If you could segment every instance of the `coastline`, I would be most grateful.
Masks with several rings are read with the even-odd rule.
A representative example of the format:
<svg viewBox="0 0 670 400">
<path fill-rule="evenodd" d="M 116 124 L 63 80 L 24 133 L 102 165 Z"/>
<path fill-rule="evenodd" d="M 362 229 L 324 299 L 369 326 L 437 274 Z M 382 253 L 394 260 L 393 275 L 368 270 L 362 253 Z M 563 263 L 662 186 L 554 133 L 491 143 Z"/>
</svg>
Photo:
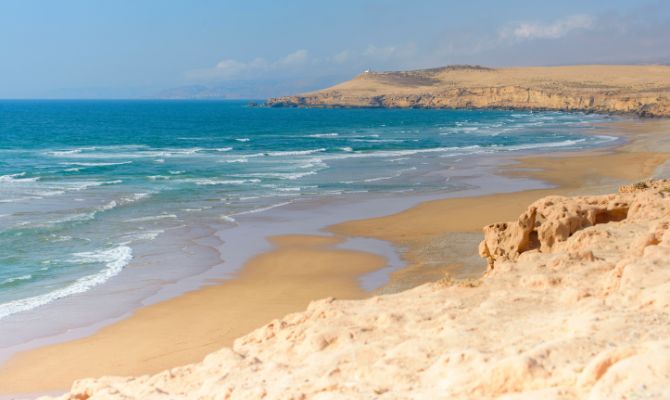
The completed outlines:
<svg viewBox="0 0 670 400">
<path fill-rule="evenodd" d="M 319 271 L 319 276 L 340 277 L 334 296 L 346 298 L 359 298 L 365 295 L 357 286 L 357 276 L 384 266 L 384 261 L 377 257 L 359 252 L 334 248 L 339 239 L 330 237 L 302 236 L 286 236 L 273 239 L 275 249 L 259 255 L 240 272 L 239 278 L 193 292 L 137 311 L 134 316 L 103 329 L 91 337 L 35 350 L 20 355 L 0 370 L 0 387 L 22 393 L 34 375 L 59 380 L 58 386 L 41 378 L 41 389 L 67 389 L 61 384 L 68 379 L 54 375 L 54 368 L 61 364 L 78 365 L 76 356 L 114 360 L 114 349 L 136 354 L 149 368 L 137 370 L 120 368 L 116 371 L 101 370 L 99 374 L 83 364 L 77 377 L 115 373 L 134 375 L 157 371 L 165 368 L 198 360 L 205 354 L 231 343 L 234 338 L 286 313 L 303 309 L 310 300 L 325 296 L 314 287 L 313 282 L 318 282 L 306 262 L 320 256 L 330 269 Z M 617 148 L 576 154 L 524 158 L 516 165 L 503 168 L 502 175 L 543 180 L 555 184 L 558 188 L 431 201 L 389 216 L 335 225 L 327 230 L 341 236 L 369 237 L 388 241 L 405 249 L 404 256 L 408 266 L 394 273 L 392 279 L 397 291 L 407 286 L 408 275 L 426 274 L 424 263 L 427 246 L 445 252 L 436 242 L 445 240 L 444 235 L 475 232 L 488 223 L 515 218 L 533 200 L 548 194 L 558 193 L 565 194 L 611 188 L 619 180 L 627 181 L 641 179 L 651 174 L 656 167 L 669 158 L 667 154 L 643 151 L 652 147 L 642 139 L 639 131 L 637 137 L 628 137 L 631 142 Z M 182 312 L 196 308 L 204 315 L 209 313 L 202 309 L 224 293 L 231 292 L 231 287 L 241 286 L 244 279 L 266 278 L 267 268 L 276 267 L 271 259 L 278 255 L 285 258 L 284 262 L 296 267 L 290 279 L 282 279 L 287 285 L 276 293 L 257 292 L 269 295 L 265 300 L 274 303 L 286 293 L 300 293 L 301 288 L 308 287 L 315 290 L 291 303 L 276 302 L 277 307 L 260 316 L 257 323 L 246 326 L 237 326 L 225 332 L 212 332 L 205 328 L 193 329 L 207 335 L 195 340 L 184 333 L 183 339 L 204 344 L 192 346 L 190 354 L 182 353 L 160 359 L 142 356 L 142 343 L 135 340 L 147 332 L 144 323 L 151 323 L 154 318 L 161 318 L 169 324 L 153 331 L 149 339 L 159 337 L 171 326 L 196 326 L 174 321 L 185 317 L 194 319 L 196 313 L 178 312 L 180 302 Z M 108 354 L 100 354 L 101 347 L 94 344 L 93 336 L 116 341 L 118 347 L 103 345 Z M 354 267 L 341 278 L 338 266 L 348 263 Z M 248 313 L 240 307 L 221 320 Z M 36 360 L 45 358 L 51 361 L 40 370 L 36 364 Z M 249 304 L 253 299 L 241 299 L 232 296 L 239 306 Z M 276 288 L 277 282 L 273 281 L 261 289 Z M 124 338 L 125 330 L 137 330 Z M 307 284 L 292 286 L 293 281 Z M 167 354 L 165 346 L 158 353 Z M 68 355 L 76 358 L 65 362 Z M 287 278 L 281 274 L 273 278 Z M 153 315 L 145 314 L 151 308 Z M 575 167 L 565 171 L 570 164 Z M 435 270 L 428 275 L 435 277 Z M 173 338 L 166 338 L 167 345 Z"/>
<path fill-rule="evenodd" d="M 378 72 L 366 71 L 352 79 L 322 90 L 296 95 L 268 99 L 266 104 L 272 107 L 311 107 L 328 108 L 351 107 L 390 108 L 535 110 L 574 111 L 616 114 L 631 114 L 640 117 L 667 117 L 670 113 L 666 96 L 667 86 L 668 67 L 660 65 L 635 66 L 631 65 L 582 65 L 543 67 L 514 67 L 492 68 L 475 65 L 455 65 L 436 68 L 419 70 Z"/>
</svg>

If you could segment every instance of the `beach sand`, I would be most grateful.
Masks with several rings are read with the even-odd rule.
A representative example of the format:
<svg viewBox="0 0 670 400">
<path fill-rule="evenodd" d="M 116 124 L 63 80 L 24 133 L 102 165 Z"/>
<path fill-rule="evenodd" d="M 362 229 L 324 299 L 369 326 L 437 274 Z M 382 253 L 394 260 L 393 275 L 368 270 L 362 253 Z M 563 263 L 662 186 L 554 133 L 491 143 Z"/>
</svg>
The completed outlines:
<svg viewBox="0 0 670 400">
<path fill-rule="evenodd" d="M 354 299 L 364 297 L 366 293 L 358 287 L 356 278 L 360 275 L 385 266 L 383 257 L 361 252 L 332 249 L 341 239 L 330 237 L 308 236 L 281 236 L 268 238 L 277 248 L 252 259 L 236 278 L 151 306 L 140 309 L 130 318 L 104 328 L 89 337 L 45 347 L 24 353 L 9 362 L 2 370 L 0 385 L 3 392 L 36 392 L 68 389 L 73 380 L 91 375 L 95 376 L 112 374 L 135 375 L 159 371 L 163 369 L 196 361 L 223 346 L 230 345 L 234 339 L 272 320 L 293 311 L 303 309 L 314 299 L 332 295 L 341 298 Z"/>
<path fill-rule="evenodd" d="M 523 192 L 431 201 L 390 216 L 342 223 L 328 229 L 335 236 L 285 236 L 270 238 L 276 249 L 253 258 L 241 271 L 237 278 L 195 291 L 174 299 L 140 309 L 127 319 L 109 326 L 86 338 L 39 348 L 22 353 L 9 360 L 0 370 L 0 394 L 66 390 L 74 379 L 104 375 L 137 375 L 155 372 L 176 366 L 201 360 L 208 353 L 231 344 L 234 339 L 278 317 L 304 309 L 311 300 L 330 296 L 347 299 L 356 299 L 368 296 L 358 287 L 357 277 L 386 265 L 382 257 L 361 252 L 333 249 L 343 236 L 361 236 L 388 240 L 401 249 L 408 267 L 394 273 L 386 291 L 393 292 L 443 277 L 445 272 L 458 278 L 476 277 L 485 267 L 484 262 L 472 253 L 481 237 L 481 228 L 490 223 L 514 219 L 534 200 L 550 194 L 573 194 L 588 190 L 607 190 L 620 183 L 641 180 L 652 174 L 657 166 L 670 159 L 670 153 L 648 151 L 656 147 L 649 143 L 658 124 L 649 124 L 650 128 L 630 129 L 629 143 L 616 149 L 581 153 L 522 158 L 518 164 L 505 167 L 500 173 L 543 179 L 558 186 L 554 189 L 532 190 Z M 465 254 L 454 257 L 459 250 Z"/>
</svg>

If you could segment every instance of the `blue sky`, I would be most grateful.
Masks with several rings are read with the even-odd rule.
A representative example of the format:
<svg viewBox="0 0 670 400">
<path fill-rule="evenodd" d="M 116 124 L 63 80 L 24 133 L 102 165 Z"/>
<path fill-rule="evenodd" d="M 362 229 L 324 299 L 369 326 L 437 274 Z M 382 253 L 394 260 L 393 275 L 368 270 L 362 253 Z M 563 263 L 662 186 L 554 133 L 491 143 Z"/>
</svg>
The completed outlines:
<svg viewBox="0 0 670 400">
<path fill-rule="evenodd" d="M 55 97 L 129 97 L 148 96 L 167 88 L 192 85 L 235 87 L 239 95 L 265 87 L 288 92 L 312 86 L 326 85 L 352 76 L 364 69 L 383 70 L 432 67 L 450 64 L 476 63 L 491 66 L 520 65 L 550 65 L 580 63 L 617 63 L 670 62 L 670 1 L 572 1 L 438 1 L 350 0 L 326 1 L 288 0 L 280 1 L 62 0 L 56 1 L 0 0 L 0 98 Z"/>
</svg>

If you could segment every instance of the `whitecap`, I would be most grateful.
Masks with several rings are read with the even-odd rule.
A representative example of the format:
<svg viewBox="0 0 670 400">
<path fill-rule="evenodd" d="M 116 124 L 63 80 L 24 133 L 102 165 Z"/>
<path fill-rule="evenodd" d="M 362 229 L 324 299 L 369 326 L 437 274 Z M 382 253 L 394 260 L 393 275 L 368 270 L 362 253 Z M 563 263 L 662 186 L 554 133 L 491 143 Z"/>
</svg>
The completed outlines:
<svg viewBox="0 0 670 400">
<path fill-rule="evenodd" d="M 226 215 L 221 215 L 221 219 L 222 219 L 226 221 L 232 223 L 236 223 L 236 221 L 233 217 Z"/>
<path fill-rule="evenodd" d="M 144 231 L 128 235 L 131 242 L 134 241 L 141 240 L 146 241 L 150 241 L 156 239 L 160 234 L 164 233 L 164 230 L 163 230 L 157 229 L 159 230 L 152 230 Z"/>
<path fill-rule="evenodd" d="M 248 161 L 248 159 L 244 158 L 236 158 L 238 159 L 232 159 L 224 161 L 227 163 L 247 163 Z"/>
<path fill-rule="evenodd" d="M 71 165 L 85 167 L 96 167 L 111 166 L 131 164 L 133 162 L 131 161 L 124 161 L 122 162 L 62 162 L 59 164 L 64 165 Z"/>
<path fill-rule="evenodd" d="M 374 178 L 364 179 L 363 182 L 369 183 L 374 182 L 392 179 L 398 176 L 396 175 L 392 176 L 387 176 Z"/>
<path fill-rule="evenodd" d="M 39 177 L 23 178 L 19 178 L 26 175 L 26 172 L 23 172 L 19 173 L 5 175 L 1 175 L 0 178 L 0 183 L 22 183 L 35 182 L 39 180 Z"/>
<path fill-rule="evenodd" d="M 67 189 L 75 191 L 82 191 L 92 187 L 96 187 L 100 186 L 117 184 L 123 182 L 120 180 L 114 180 L 112 181 L 89 181 L 73 182 L 69 183 Z"/>
<path fill-rule="evenodd" d="M 480 145 L 471 145 L 473 146 L 455 147 L 443 147 L 419 149 L 393 150 L 387 150 L 364 152 L 361 151 L 347 154 L 339 154 L 331 156 L 332 159 L 362 158 L 369 157 L 400 157 L 425 153 L 433 153 L 448 152 L 462 150 L 480 149 Z"/>
<path fill-rule="evenodd" d="M 49 241 L 54 242 L 62 242 L 69 241 L 73 239 L 73 237 L 68 235 L 50 235 L 54 238 Z"/>
<path fill-rule="evenodd" d="M 28 280 L 32 279 L 32 275 L 28 274 L 26 275 L 24 275 L 16 277 L 8 278 L 0 282 L 0 285 L 3 285 L 12 283 L 17 281 Z"/>
<path fill-rule="evenodd" d="M 270 173 L 272 172 L 264 173 L 254 173 L 243 175 L 246 176 L 256 177 L 263 178 L 277 178 L 281 179 L 294 180 L 307 176 L 311 175 L 315 175 L 317 173 L 314 171 L 309 171 L 305 172 L 284 172 Z"/>
<path fill-rule="evenodd" d="M 252 214 L 270 210 L 275 208 L 280 207 L 291 204 L 293 203 L 290 201 L 288 202 L 284 202 L 271 205 L 264 207 L 254 209 L 240 212 L 231 215 L 241 215 Z"/>
<path fill-rule="evenodd" d="M 161 214 L 159 215 L 153 216 L 141 217 L 130 219 L 125 220 L 124 222 L 144 222 L 160 220 L 165 219 L 176 219 L 177 217 L 176 215 L 172 214 Z"/>
<path fill-rule="evenodd" d="M 25 196 L 27 197 L 12 198 L 0 199 L 0 203 L 17 203 L 32 200 L 38 200 L 43 198 L 44 197 L 34 196 Z"/>
<path fill-rule="evenodd" d="M 402 143 L 406 141 L 407 140 L 401 139 L 351 139 L 351 141 L 356 142 L 378 143 Z"/>
<path fill-rule="evenodd" d="M 81 149 L 75 149 L 71 150 L 53 151 L 47 152 L 48 155 L 50 155 L 58 157 L 65 157 L 73 154 L 77 154 L 81 152 Z"/>
<path fill-rule="evenodd" d="M 153 181 L 160 180 L 167 180 L 171 178 L 169 176 L 159 175 L 153 175 L 151 176 L 147 176 L 148 179 Z"/>
<path fill-rule="evenodd" d="M 595 137 L 604 141 L 605 142 L 609 142 L 618 140 L 619 138 L 614 136 L 606 135 L 595 135 Z"/>
<path fill-rule="evenodd" d="M 85 276 L 78 279 L 65 287 L 44 294 L 12 301 L 0 304 L 0 319 L 16 313 L 29 310 L 49 303 L 61 298 L 75 294 L 85 292 L 107 281 L 111 278 L 119 274 L 132 258 L 132 251 L 130 247 L 124 246 L 119 246 L 114 248 L 92 252 L 83 252 L 74 254 L 75 259 L 74 262 L 81 263 L 88 263 L 101 262 L 105 263 L 105 268 L 95 274 Z"/>
<path fill-rule="evenodd" d="M 216 179 L 200 178 L 195 179 L 187 180 L 183 181 L 195 183 L 197 185 L 203 186 L 212 185 L 239 185 L 251 183 L 259 183 L 262 181 L 259 179 L 250 179 L 234 180 Z"/>
<path fill-rule="evenodd" d="M 273 157 L 290 156 L 308 155 L 312 154 L 326 151 L 326 149 L 324 148 L 320 148 L 318 149 L 305 150 L 289 151 L 281 151 L 269 152 L 266 154 Z"/>
<path fill-rule="evenodd" d="M 105 211 L 110 210 L 118 206 L 118 205 L 117 201 L 113 200 L 97 208 L 97 211 Z"/>
<path fill-rule="evenodd" d="M 545 142 L 529 144 L 518 145 L 508 146 L 503 146 L 505 151 L 506 150 L 510 151 L 519 150 L 536 149 L 541 148 L 545 148 L 562 147 L 573 146 L 579 143 L 585 142 L 586 139 L 571 139 L 558 142 Z"/>
<path fill-rule="evenodd" d="M 82 151 L 92 151 L 98 149 L 95 147 L 80 147 L 82 148 L 78 148 L 66 150 L 59 150 L 46 152 L 47 155 L 49 155 L 57 157 L 66 157 L 76 155 L 82 153 Z"/>
</svg>

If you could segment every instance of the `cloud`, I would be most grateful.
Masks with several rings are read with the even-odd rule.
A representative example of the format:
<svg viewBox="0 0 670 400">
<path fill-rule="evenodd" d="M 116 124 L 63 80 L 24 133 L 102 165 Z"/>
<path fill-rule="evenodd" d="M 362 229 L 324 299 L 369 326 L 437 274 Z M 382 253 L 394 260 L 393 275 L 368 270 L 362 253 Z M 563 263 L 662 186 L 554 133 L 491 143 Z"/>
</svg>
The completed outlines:
<svg viewBox="0 0 670 400">
<path fill-rule="evenodd" d="M 343 64 L 349 60 L 351 56 L 349 50 L 345 50 L 338 53 L 332 57 L 333 61 L 339 64 Z"/>
<path fill-rule="evenodd" d="M 484 31 L 477 26 L 444 30 L 433 47 L 427 47 L 424 55 L 427 65 L 474 64 L 494 66 L 601 64 L 667 63 L 670 58 L 670 43 L 667 39 L 670 34 L 670 8 L 664 10 L 660 3 L 622 12 L 610 11 L 589 15 L 579 14 L 561 18 L 538 21 L 508 21 Z"/>
<path fill-rule="evenodd" d="M 367 49 L 366 49 L 362 55 L 375 58 L 389 58 L 394 55 L 397 51 L 396 47 L 392 46 L 378 47 L 374 45 L 369 45 Z"/>
<path fill-rule="evenodd" d="M 244 72 L 248 69 L 250 65 L 233 59 L 226 59 L 222 60 L 217 64 L 212 72 L 213 72 L 224 77 L 232 77 Z"/>
<path fill-rule="evenodd" d="M 556 39 L 564 37 L 574 31 L 594 28 L 594 20 L 590 15 L 578 14 L 555 20 L 549 23 L 527 22 L 518 23 L 504 28 L 500 31 L 499 37 L 502 39 L 526 40 L 539 39 Z"/>
<path fill-rule="evenodd" d="M 414 61 L 416 53 L 416 45 L 411 42 L 402 44 L 379 46 L 372 44 L 360 49 L 345 49 L 337 53 L 320 57 L 311 56 L 310 52 L 306 49 L 300 49 L 271 61 L 261 57 L 248 61 L 229 58 L 221 60 L 212 67 L 189 70 L 185 75 L 188 80 L 203 83 L 221 82 L 241 80 L 276 79 L 287 79 L 298 76 L 303 77 L 320 75 L 325 76 L 333 75 L 344 76 L 353 75 L 369 68 L 378 69 L 400 69 L 410 67 Z"/>
<path fill-rule="evenodd" d="M 412 58 L 415 54 L 416 46 L 412 43 L 400 46 L 394 46 L 392 45 L 380 47 L 370 44 L 361 55 L 366 59 L 372 61 L 384 61 L 392 59 L 404 60 Z"/>
<path fill-rule="evenodd" d="M 275 74 L 295 70 L 305 66 L 309 60 L 309 55 L 308 51 L 304 49 L 300 49 L 276 60 L 277 61 L 270 62 L 263 58 L 259 57 L 247 62 L 234 59 L 224 59 L 220 61 L 212 68 L 204 68 L 192 70 L 186 73 L 186 77 L 192 80 L 224 80 L 247 79 L 259 78 L 271 73 Z"/>
<path fill-rule="evenodd" d="M 283 57 L 276 62 L 275 67 L 292 67 L 301 66 L 307 63 L 308 59 L 308 51 L 304 49 L 301 49 L 287 55 L 287 56 Z"/>
</svg>

